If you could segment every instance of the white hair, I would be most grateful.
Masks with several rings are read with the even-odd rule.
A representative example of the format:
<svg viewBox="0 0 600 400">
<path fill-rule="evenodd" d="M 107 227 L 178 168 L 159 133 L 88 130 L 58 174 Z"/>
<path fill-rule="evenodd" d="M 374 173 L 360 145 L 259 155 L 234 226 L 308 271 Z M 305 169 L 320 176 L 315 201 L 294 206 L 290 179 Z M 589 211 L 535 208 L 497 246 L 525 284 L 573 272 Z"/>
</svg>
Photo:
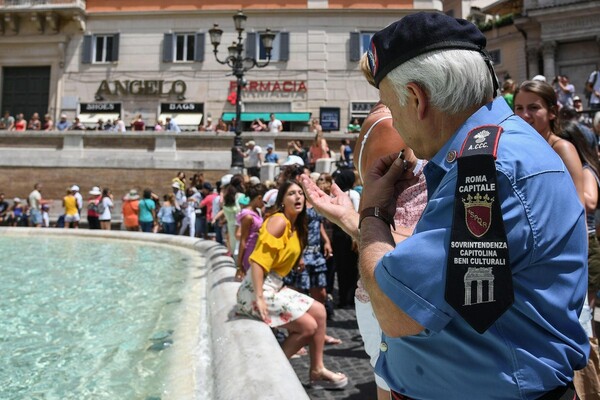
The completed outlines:
<svg viewBox="0 0 600 400">
<path fill-rule="evenodd" d="M 436 52 L 431 52 L 420 55 L 402 64 L 393 70 L 387 75 L 397 95 L 400 105 L 406 105 L 408 93 L 405 86 L 411 82 L 417 83 L 428 93 L 431 104 L 442 112 L 452 115 L 457 114 L 474 106 L 484 103 L 494 95 L 492 76 L 489 69 L 480 53 L 468 50 L 444 50 Z"/>
</svg>

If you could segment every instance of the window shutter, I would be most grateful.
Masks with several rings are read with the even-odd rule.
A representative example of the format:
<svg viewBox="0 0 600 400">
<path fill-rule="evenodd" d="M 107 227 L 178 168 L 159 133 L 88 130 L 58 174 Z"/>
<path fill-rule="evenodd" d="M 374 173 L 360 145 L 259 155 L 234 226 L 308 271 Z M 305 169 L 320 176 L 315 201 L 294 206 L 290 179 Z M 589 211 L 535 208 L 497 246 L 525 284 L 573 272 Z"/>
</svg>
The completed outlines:
<svg viewBox="0 0 600 400">
<path fill-rule="evenodd" d="M 164 35 L 163 46 L 163 62 L 168 63 L 169 63 L 173 62 L 173 34 L 171 33 L 165 33 Z"/>
<path fill-rule="evenodd" d="M 288 61 L 289 59 L 289 32 L 281 32 L 279 33 L 280 37 L 279 61 Z"/>
<path fill-rule="evenodd" d="M 84 35 L 83 39 L 82 58 L 82 63 L 86 64 L 90 64 L 92 61 L 92 39 L 93 39 L 92 35 Z"/>
<path fill-rule="evenodd" d="M 359 61 L 361 57 L 360 40 L 360 32 L 351 32 L 350 34 L 349 49 L 350 57 L 350 61 Z"/>
<path fill-rule="evenodd" d="M 118 33 L 116 34 L 114 34 L 113 39 L 112 58 L 112 62 L 117 62 L 119 59 L 119 44 L 120 34 Z"/>
<path fill-rule="evenodd" d="M 194 61 L 198 62 L 202 62 L 204 61 L 205 51 L 205 34 L 203 33 L 196 33 L 195 38 L 195 46 Z"/>
<path fill-rule="evenodd" d="M 255 33 L 247 33 L 246 41 L 245 45 L 246 51 L 246 57 L 253 57 L 253 58 L 257 57 L 256 40 L 257 34 Z"/>
</svg>

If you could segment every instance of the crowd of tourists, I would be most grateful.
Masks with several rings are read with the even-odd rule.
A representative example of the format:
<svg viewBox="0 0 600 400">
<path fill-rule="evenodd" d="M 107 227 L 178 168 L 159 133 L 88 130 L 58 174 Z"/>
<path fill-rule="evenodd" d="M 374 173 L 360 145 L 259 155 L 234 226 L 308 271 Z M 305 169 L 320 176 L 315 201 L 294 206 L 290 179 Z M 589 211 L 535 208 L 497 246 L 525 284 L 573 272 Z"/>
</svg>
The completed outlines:
<svg viewBox="0 0 600 400">
<path fill-rule="evenodd" d="M 313 388 L 342 389 L 348 385 L 348 376 L 325 368 L 323 346 L 341 342 L 327 333 L 327 315 L 331 315 L 334 275 L 338 282 L 337 307 L 355 307 L 364 346 L 374 367 L 378 399 L 563 399 L 596 398 L 600 395 L 598 329 L 593 323 L 593 312 L 600 287 L 600 247 L 597 233 L 600 184 L 599 138 L 600 112 L 587 116 L 567 77 L 561 76 L 549 82 L 542 75 L 518 84 L 508 79 L 500 86 L 485 48 L 486 39 L 473 24 L 438 13 L 412 13 L 373 35 L 368 53 L 360 60 L 361 71 L 382 97 L 361 125 L 354 158 L 348 142 L 341 142 L 338 169 L 332 174 L 314 172 L 318 160 L 332 154 L 315 120 L 315 139 L 308 151 L 297 141 L 288 143 L 288 154 L 275 181 L 262 182 L 258 176 L 262 162 L 273 162 L 269 146 L 266 154 L 251 140 L 239 154 L 251 161 L 246 174 L 225 174 L 216 182 L 207 182 L 200 173 L 187 180 L 183 171 L 170 181 L 170 193 L 160 196 L 147 189 L 125 194 L 122 209 L 124 229 L 213 239 L 225 245 L 236 266 L 238 312 L 263 321 L 277 333 L 285 332 L 280 344 L 287 358 L 307 354 L 310 358 L 309 381 Z M 77 227 L 84 211 L 91 229 L 109 229 L 116 201 L 108 188 L 92 187 L 86 201 L 74 184 L 63 198 L 63 226 Z M 26 203 L 16 198 L 11 206 L 0 194 L 0 217 L 9 224 L 46 225 L 41 184 L 36 184 Z M 592 73 L 588 80 L 591 109 L 600 105 L 600 90 Z"/>
</svg>

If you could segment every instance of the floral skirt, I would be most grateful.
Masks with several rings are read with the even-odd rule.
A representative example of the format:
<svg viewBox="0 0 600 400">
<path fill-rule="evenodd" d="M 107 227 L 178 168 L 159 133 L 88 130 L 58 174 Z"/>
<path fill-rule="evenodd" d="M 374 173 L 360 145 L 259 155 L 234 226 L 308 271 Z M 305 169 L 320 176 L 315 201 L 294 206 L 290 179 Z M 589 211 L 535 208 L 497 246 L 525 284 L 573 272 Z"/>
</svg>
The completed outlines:
<svg viewBox="0 0 600 400">
<path fill-rule="evenodd" d="M 265 322 L 271 327 L 278 327 L 295 320 L 304 315 L 312 305 L 314 300 L 310 297 L 296 291 L 283 286 L 283 281 L 281 277 L 274 273 L 270 273 L 265 276 L 263 287 L 263 296 L 267 306 L 268 314 L 268 318 Z M 237 304 L 238 312 L 255 318 L 260 319 L 256 304 L 256 299 L 252 281 L 251 272 L 249 271 L 243 280 L 237 292 Z"/>
</svg>

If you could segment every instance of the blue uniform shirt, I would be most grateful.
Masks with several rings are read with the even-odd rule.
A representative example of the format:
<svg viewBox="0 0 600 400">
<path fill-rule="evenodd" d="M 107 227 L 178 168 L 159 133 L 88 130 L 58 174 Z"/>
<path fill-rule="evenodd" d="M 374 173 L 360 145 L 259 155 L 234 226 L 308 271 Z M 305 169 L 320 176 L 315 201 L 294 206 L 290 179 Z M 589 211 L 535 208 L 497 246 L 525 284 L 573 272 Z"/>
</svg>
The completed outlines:
<svg viewBox="0 0 600 400">
<path fill-rule="evenodd" d="M 559 157 L 536 131 L 512 112 L 501 97 L 474 113 L 425 167 L 429 202 L 413 234 L 383 257 L 376 266 L 375 275 L 380 288 L 402 310 L 426 329 L 421 334 L 399 338 L 382 337 L 381 353 L 375 370 L 393 390 L 415 399 L 534 399 L 546 392 L 572 381 L 573 370 L 585 367 L 589 350 L 588 339 L 578 321 L 587 288 L 587 248 L 585 214 L 569 174 Z M 476 333 L 444 300 L 446 264 L 452 223 L 458 164 L 446 155 L 452 151 L 459 152 L 467 133 L 474 128 L 487 124 L 499 125 L 504 129 L 498 146 L 497 169 L 497 188 L 507 235 L 515 297 L 514 304 L 483 334 Z"/>
</svg>

